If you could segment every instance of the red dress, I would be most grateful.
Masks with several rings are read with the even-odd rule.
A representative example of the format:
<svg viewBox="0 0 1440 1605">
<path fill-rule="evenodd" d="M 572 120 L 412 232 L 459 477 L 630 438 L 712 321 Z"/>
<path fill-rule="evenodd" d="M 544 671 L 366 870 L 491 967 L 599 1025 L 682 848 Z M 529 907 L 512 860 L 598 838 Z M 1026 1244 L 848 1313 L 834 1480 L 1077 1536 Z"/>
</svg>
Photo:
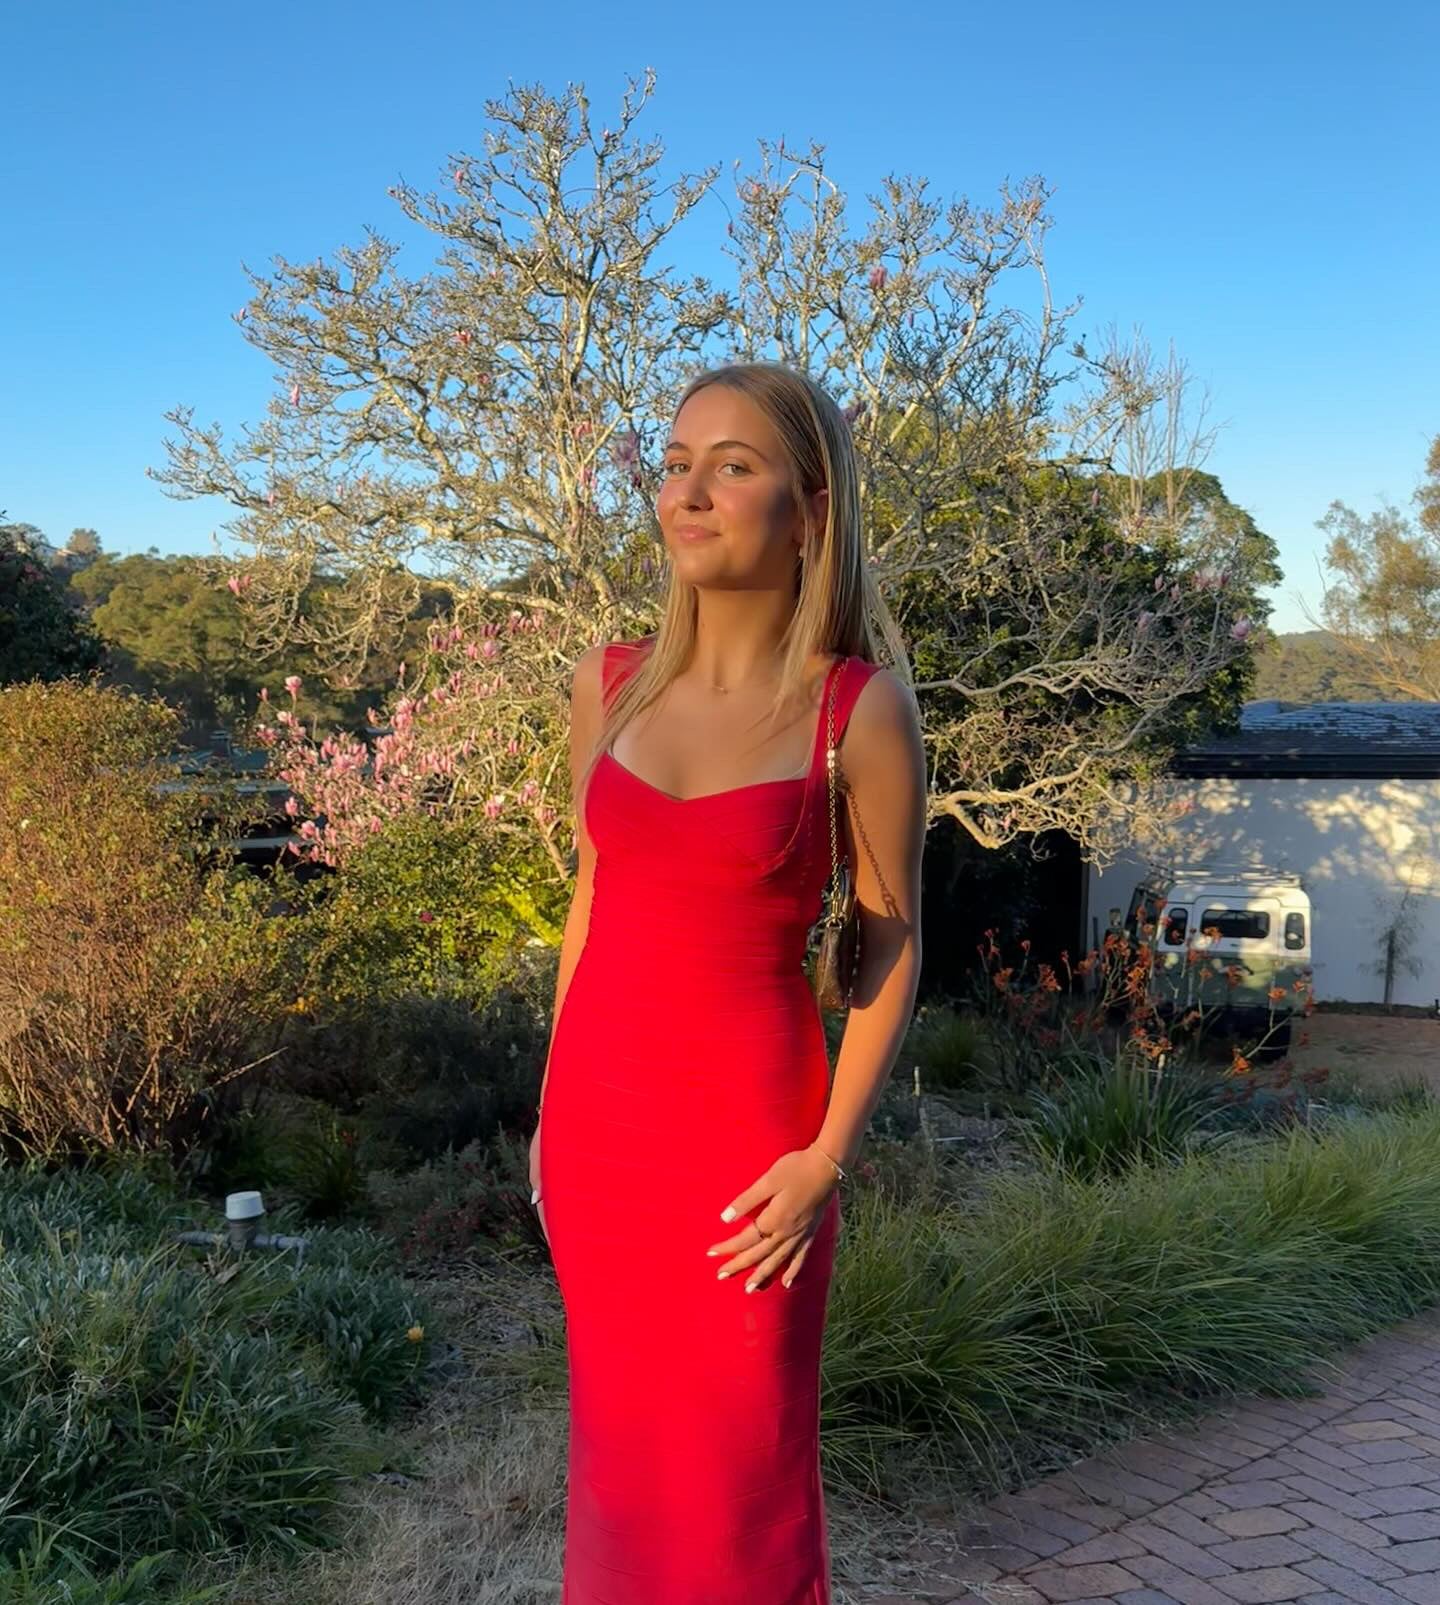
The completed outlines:
<svg viewBox="0 0 1440 1605">
<path fill-rule="evenodd" d="M 553 1258 L 566 1315 L 571 1406 L 563 1605 L 830 1605 L 829 1555 L 819 1458 L 819 1388 L 822 1339 L 840 1208 L 837 1190 L 792 1286 L 784 1288 L 778 1270 L 748 1295 L 743 1271 L 720 1281 L 706 1247 L 739 1232 L 764 1205 L 726 1224 L 719 1212 L 783 1153 L 814 1141 L 827 1111 L 829 1072 L 820 1016 L 801 961 L 829 871 L 823 699 L 808 774 L 679 800 L 643 781 L 607 752 L 594 768 L 583 807 L 596 854 L 589 929 L 556 1025 L 541 1121 L 541 1185 Z M 836 739 L 875 665 L 850 657 L 837 662 Z M 607 702 L 646 646 L 616 642 L 606 649 L 603 680 Z"/>
</svg>

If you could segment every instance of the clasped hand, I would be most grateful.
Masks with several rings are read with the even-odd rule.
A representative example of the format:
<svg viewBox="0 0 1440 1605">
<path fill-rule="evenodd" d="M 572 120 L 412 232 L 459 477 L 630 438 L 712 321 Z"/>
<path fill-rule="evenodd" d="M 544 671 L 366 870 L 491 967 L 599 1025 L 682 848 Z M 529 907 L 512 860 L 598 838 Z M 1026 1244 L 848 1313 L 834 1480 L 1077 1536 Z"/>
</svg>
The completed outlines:
<svg viewBox="0 0 1440 1605">
<path fill-rule="evenodd" d="M 764 1203 L 758 1215 L 733 1236 L 708 1247 L 707 1256 L 732 1255 L 717 1271 L 721 1280 L 741 1270 L 754 1267 L 744 1286 L 749 1293 L 782 1265 L 787 1265 L 781 1281 L 787 1288 L 795 1278 L 821 1223 L 824 1207 L 838 1180 L 834 1166 L 826 1155 L 814 1147 L 789 1151 L 778 1158 L 753 1184 L 734 1199 L 720 1218 L 727 1221 Z"/>
</svg>

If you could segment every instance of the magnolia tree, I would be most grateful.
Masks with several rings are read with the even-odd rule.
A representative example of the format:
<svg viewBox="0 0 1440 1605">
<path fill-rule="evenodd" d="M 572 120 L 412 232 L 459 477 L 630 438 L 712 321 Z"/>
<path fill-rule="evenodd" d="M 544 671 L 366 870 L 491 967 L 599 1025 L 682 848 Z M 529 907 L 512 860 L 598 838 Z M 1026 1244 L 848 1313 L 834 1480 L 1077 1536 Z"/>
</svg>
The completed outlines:
<svg viewBox="0 0 1440 1605">
<path fill-rule="evenodd" d="M 406 220 L 439 242 L 434 269 L 416 278 L 400 272 L 397 246 L 374 233 L 330 262 L 278 263 L 235 318 L 280 375 L 266 419 L 232 443 L 179 407 L 161 481 L 173 495 L 225 497 L 242 559 L 219 558 L 259 653 L 304 647 L 327 675 L 352 676 L 404 628 L 423 578 L 449 587 L 455 607 L 422 661 L 402 670 L 371 765 L 356 738 L 305 727 L 302 695 L 266 728 L 308 808 L 316 851 L 341 854 L 399 809 L 469 810 L 565 880 L 573 861 L 565 738 L 570 671 L 583 648 L 655 625 L 663 554 L 654 513 L 661 453 L 679 390 L 700 365 L 729 358 L 775 358 L 808 368 L 845 407 L 862 460 L 866 521 L 878 583 L 914 644 L 915 683 L 932 761 L 931 806 L 990 848 L 1059 827 L 1103 860 L 1138 819 L 1166 809 L 1156 761 L 1185 711 L 1245 661 L 1273 548 L 1219 498 L 1193 490 L 1201 439 L 1182 431 L 1183 373 L 1154 364 L 1142 346 L 1065 347 L 1068 308 L 1053 305 L 1044 258 L 1046 188 L 1036 179 L 1002 191 L 994 209 L 933 199 L 924 179 L 890 178 L 859 219 L 826 170 L 823 151 L 760 143 L 758 162 L 722 195 L 718 168 L 664 178 L 661 145 L 634 132 L 655 79 L 630 83 L 611 125 L 596 128 L 584 92 L 521 88 L 490 104 L 482 153 L 451 158 L 441 190 L 390 189 Z M 714 279 L 672 266 L 679 255 L 713 265 Z"/>
</svg>

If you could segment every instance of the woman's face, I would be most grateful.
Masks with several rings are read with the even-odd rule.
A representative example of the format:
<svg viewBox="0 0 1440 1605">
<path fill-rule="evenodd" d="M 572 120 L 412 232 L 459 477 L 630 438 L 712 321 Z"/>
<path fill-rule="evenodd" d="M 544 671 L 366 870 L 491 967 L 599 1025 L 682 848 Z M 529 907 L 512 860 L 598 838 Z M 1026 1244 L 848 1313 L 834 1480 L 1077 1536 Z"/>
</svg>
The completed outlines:
<svg viewBox="0 0 1440 1605">
<path fill-rule="evenodd" d="M 777 434 L 760 408 L 742 394 L 721 384 L 709 384 L 688 399 L 677 415 L 663 461 L 657 513 L 665 544 L 680 579 L 695 585 L 721 588 L 790 587 L 803 530 L 790 487 L 790 472 Z M 825 491 L 811 499 L 812 515 L 823 528 Z"/>
</svg>

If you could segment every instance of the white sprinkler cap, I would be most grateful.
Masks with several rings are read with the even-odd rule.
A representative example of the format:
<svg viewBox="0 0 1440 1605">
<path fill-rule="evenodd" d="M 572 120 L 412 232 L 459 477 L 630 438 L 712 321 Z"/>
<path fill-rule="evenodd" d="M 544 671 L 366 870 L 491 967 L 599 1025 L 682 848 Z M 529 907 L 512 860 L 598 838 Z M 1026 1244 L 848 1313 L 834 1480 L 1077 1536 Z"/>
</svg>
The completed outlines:
<svg viewBox="0 0 1440 1605">
<path fill-rule="evenodd" d="M 265 1213 L 261 1195 L 259 1191 L 246 1191 L 227 1194 L 226 1199 L 226 1219 L 231 1220 L 248 1220 L 257 1218 Z"/>
</svg>

